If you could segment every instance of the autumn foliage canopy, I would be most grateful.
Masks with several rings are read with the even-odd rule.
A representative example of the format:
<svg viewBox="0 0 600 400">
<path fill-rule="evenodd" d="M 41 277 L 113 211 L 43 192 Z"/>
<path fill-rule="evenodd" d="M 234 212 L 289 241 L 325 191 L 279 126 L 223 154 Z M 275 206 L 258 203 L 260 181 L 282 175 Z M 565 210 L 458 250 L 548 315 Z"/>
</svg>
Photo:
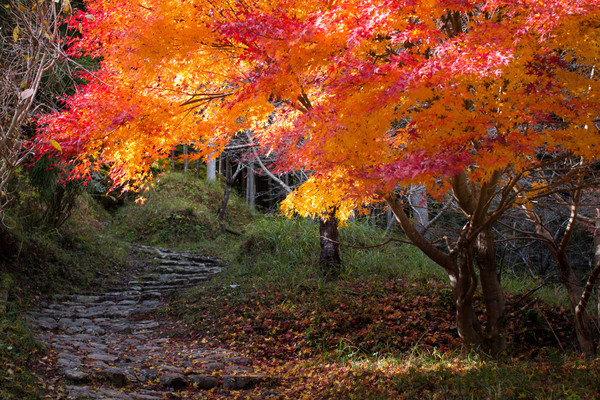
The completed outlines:
<svg viewBox="0 0 600 400">
<path fill-rule="evenodd" d="M 205 155 L 221 150 L 240 129 L 249 129 L 264 151 L 280 154 L 279 170 L 303 168 L 312 172 L 312 178 L 285 202 L 286 209 L 314 215 L 333 205 L 343 205 L 341 216 L 402 184 L 422 182 L 439 192 L 445 190 L 447 180 L 460 171 L 469 170 L 471 180 L 486 180 L 494 171 L 510 168 L 517 170 L 530 166 L 542 146 L 549 152 L 566 150 L 595 159 L 600 140 L 594 125 L 598 113 L 598 82 L 594 69 L 599 57 L 600 9 L 597 0 L 452 1 L 371 1 L 291 0 L 246 2 L 166 1 L 150 0 L 139 2 L 93 0 L 70 22 L 83 33 L 71 46 L 72 55 L 90 55 L 102 59 L 100 70 L 68 100 L 65 112 L 45 117 L 42 141 L 56 140 L 65 152 L 74 154 L 83 162 L 109 163 L 119 184 L 147 178 L 150 165 L 179 143 L 195 143 Z"/>
</svg>

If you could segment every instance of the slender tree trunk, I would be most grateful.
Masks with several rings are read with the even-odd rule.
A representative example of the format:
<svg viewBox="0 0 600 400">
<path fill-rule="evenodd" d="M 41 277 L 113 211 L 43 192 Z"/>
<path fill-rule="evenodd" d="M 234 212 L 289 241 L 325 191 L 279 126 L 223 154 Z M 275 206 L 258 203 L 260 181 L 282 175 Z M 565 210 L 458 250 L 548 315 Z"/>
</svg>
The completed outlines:
<svg viewBox="0 0 600 400">
<path fill-rule="evenodd" d="M 589 330 L 590 337 L 583 337 L 587 339 L 586 344 L 586 358 L 593 359 L 596 355 L 596 350 L 592 327 L 588 316 L 586 312 L 586 307 L 591 296 L 592 291 L 600 274 L 600 263 L 597 263 L 591 273 L 581 296 L 579 302 L 575 308 L 575 315 L 576 327 L 579 326 Z"/>
<path fill-rule="evenodd" d="M 217 162 L 216 158 L 212 157 L 208 160 L 207 164 L 207 168 L 206 179 L 209 180 L 216 180 L 216 170 Z"/>
<path fill-rule="evenodd" d="M 172 171 L 175 172 L 176 168 L 176 147 L 173 147 L 172 151 L 171 152 L 171 161 Z"/>
<path fill-rule="evenodd" d="M 235 180 L 237 176 L 243 169 L 239 163 L 234 173 L 232 173 L 232 167 L 229 158 L 226 158 L 225 170 L 225 188 L 222 203 L 217 215 L 217 221 L 219 222 L 222 233 L 226 232 L 235 233 L 232 231 L 228 231 L 222 221 L 224 220 L 228 202 Z"/>
<path fill-rule="evenodd" d="M 226 181 L 225 186 L 224 193 L 221 206 L 217 215 L 217 221 L 223 221 L 230 196 L 231 191 L 233 186 L 231 181 Z"/>
<path fill-rule="evenodd" d="M 388 207 L 386 211 L 386 230 L 388 230 L 391 228 L 394 221 L 395 220 L 394 215 L 390 207 Z"/>
<path fill-rule="evenodd" d="M 339 251 L 338 234 L 338 226 L 334 210 L 324 217 L 320 218 L 319 226 L 320 244 L 320 255 L 319 262 L 324 276 L 329 279 L 334 279 L 338 278 L 341 272 L 342 265 Z"/>
<path fill-rule="evenodd" d="M 195 179 L 199 179 L 200 161 L 200 159 L 197 159 L 195 162 L 195 176 L 194 174 Z"/>
<path fill-rule="evenodd" d="M 486 342 L 485 346 L 492 356 L 499 356 L 506 348 L 505 323 L 506 300 L 501 285 L 500 278 L 497 268 L 497 262 L 494 244 L 494 235 L 490 226 L 481 232 L 477 237 L 476 245 L 477 255 L 477 262 L 479 269 L 484 301 L 486 308 L 486 321 L 485 338 Z"/>
<path fill-rule="evenodd" d="M 416 223 L 416 227 L 419 232 L 423 234 L 426 230 L 429 224 L 429 217 L 427 199 L 427 193 L 426 189 L 424 185 L 412 185 L 409 193 L 408 199 L 413 213 L 414 219 Z"/>
<path fill-rule="evenodd" d="M 221 229 L 223 230 L 222 222 L 224 218 L 226 211 L 227 206 L 231 191 L 233 186 L 234 180 L 232 173 L 231 162 L 230 164 L 229 158 L 226 158 L 225 163 L 225 187 L 224 194 L 221 206 L 217 215 L 217 219 L 221 224 Z"/>
<path fill-rule="evenodd" d="M 570 222 L 559 244 L 554 237 L 543 224 L 540 216 L 533 210 L 522 206 L 522 209 L 530 222 L 533 224 L 536 234 L 540 237 L 551 253 L 557 265 L 560 277 L 569 297 L 571 311 L 574 316 L 574 325 L 579 346 L 582 352 L 588 357 L 595 355 L 596 349 L 593 337 L 593 333 L 589 316 L 583 307 L 577 308 L 580 303 L 582 292 L 580 286 L 580 282 L 573 270 L 567 257 L 566 250 L 574 225 L 573 223 L 577 214 L 577 199 L 574 204 L 570 204 L 571 211 Z M 580 195 L 576 192 L 576 198 Z"/>
<path fill-rule="evenodd" d="M 188 145 L 183 143 L 184 166 L 184 175 L 187 177 L 189 170 L 188 150 Z"/>
<path fill-rule="evenodd" d="M 247 169 L 246 192 L 246 200 L 251 209 L 255 208 L 255 199 L 256 195 L 255 184 L 254 167 L 254 163 L 252 160 L 248 165 Z"/>
</svg>

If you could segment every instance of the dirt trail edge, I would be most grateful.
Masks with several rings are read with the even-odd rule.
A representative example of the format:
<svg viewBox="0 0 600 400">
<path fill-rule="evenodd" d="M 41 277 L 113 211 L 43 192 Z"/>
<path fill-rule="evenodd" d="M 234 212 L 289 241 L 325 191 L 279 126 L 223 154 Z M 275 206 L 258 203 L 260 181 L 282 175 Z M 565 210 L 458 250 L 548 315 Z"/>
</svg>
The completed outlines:
<svg viewBox="0 0 600 400">
<path fill-rule="evenodd" d="M 209 349 L 187 337 L 165 334 L 160 319 L 155 319 L 153 312 L 165 305 L 164 296 L 170 292 L 180 290 L 210 278 L 221 270 L 218 260 L 189 253 L 134 244 L 135 249 L 155 255 L 156 264 L 116 291 L 60 296 L 31 313 L 38 339 L 48 347 L 51 355 L 47 357 L 48 370 L 53 371 L 56 381 L 52 385 L 50 399 L 104 399 L 127 400 L 191 399 L 203 398 L 204 390 L 222 391 L 225 398 L 228 391 L 248 389 L 264 382 L 267 378 L 254 372 L 250 359 L 225 349 Z"/>
</svg>

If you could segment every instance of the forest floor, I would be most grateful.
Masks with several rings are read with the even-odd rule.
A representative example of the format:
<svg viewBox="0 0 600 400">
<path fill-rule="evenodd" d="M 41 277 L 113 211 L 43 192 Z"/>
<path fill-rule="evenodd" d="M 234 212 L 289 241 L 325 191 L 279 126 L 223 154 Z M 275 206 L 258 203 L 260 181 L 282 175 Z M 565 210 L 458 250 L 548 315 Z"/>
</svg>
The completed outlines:
<svg viewBox="0 0 600 400">
<path fill-rule="evenodd" d="M 36 337 L 48 347 L 33 367 L 45 379 L 46 399 L 119 400 L 204 399 L 598 399 L 600 375 L 600 363 L 566 355 L 559 349 L 572 341 L 567 317 L 559 307 L 542 306 L 509 325 L 510 353 L 502 360 L 493 360 L 480 354 L 459 352 L 460 344 L 453 325 L 450 291 L 442 284 L 398 279 L 390 281 L 356 279 L 333 283 L 305 282 L 295 290 L 228 284 L 222 279 L 209 280 L 222 270 L 218 260 L 184 252 L 137 245 L 134 252 L 142 260 L 144 254 L 153 256 L 129 274 L 123 274 L 123 284 L 110 290 L 58 296 L 52 301 L 43 304 L 31 314 L 37 324 Z M 547 323 L 537 321 L 541 311 Z M 182 290 L 197 286 L 182 297 Z"/>
<path fill-rule="evenodd" d="M 11 298 L 4 314 L 0 313 L 0 400 L 131 399 L 365 399 L 600 399 L 600 359 L 586 361 L 577 351 L 570 313 L 560 285 L 541 285 L 538 279 L 512 273 L 503 275 L 510 318 L 507 322 L 508 349 L 500 359 L 493 359 L 480 352 L 464 352 L 457 336 L 452 296 L 443 272 L 412 247 L 395 243 L 370 249 L 389 234 L 370 221 L 356 220 L 340 228 L 340 241 L 356 246 L 342 248 L 344 271 L 338 281 L 323 280 L 318 265 L 318 223 L 305 218 L 290 219 L 251 212 L 240 198 L 233 197 L 225 224 L 244 235 L 223 235 L 214 221 L 222 187 L 167 174 L 147 195 L 145 207 L 132 203 L 107 216 L 88 198 L 60 231 L 23 230 L 22 235 L 0 241 L 0 284 L 10 288 Z M 38 322 L 34 333 L 23 316 L 23 308 Z M 129 249 L 123 240 L 154 246 Z M 478 313 L 483 305 L 479 293 L 475 301 Z"/>
</svg>

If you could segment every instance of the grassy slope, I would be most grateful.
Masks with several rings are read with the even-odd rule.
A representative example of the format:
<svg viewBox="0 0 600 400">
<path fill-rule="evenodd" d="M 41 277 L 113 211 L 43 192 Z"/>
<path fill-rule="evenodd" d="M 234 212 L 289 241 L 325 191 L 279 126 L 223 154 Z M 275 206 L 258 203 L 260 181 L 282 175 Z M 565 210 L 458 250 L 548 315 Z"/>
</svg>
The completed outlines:
<svg viewBox="0 0 600 400">
<path fill-rule="evenodd" d="M 219 182 L 210 182 L 188 178 L 179 173 L 169 173 L 157 178 L 153 187 L 143 194 L 144 204 L 132 204 L 119 210 L 115 216 L 115 227 L 112 231 L 113 235 L 127 241 L 140 242 L 152 245 L 169 247 L 177 249 L 188 249 L 215 256 L 224 256 L 231 253 L 235 244 L 230 235 L 221 235 L 216 216 L 222 201 L 223 189 Z M 242 232 L 254 217 L 241 199 L 232 195 L 227 208 L 227 213 L 224 223 L 230 230 Z"/>
</svg>

